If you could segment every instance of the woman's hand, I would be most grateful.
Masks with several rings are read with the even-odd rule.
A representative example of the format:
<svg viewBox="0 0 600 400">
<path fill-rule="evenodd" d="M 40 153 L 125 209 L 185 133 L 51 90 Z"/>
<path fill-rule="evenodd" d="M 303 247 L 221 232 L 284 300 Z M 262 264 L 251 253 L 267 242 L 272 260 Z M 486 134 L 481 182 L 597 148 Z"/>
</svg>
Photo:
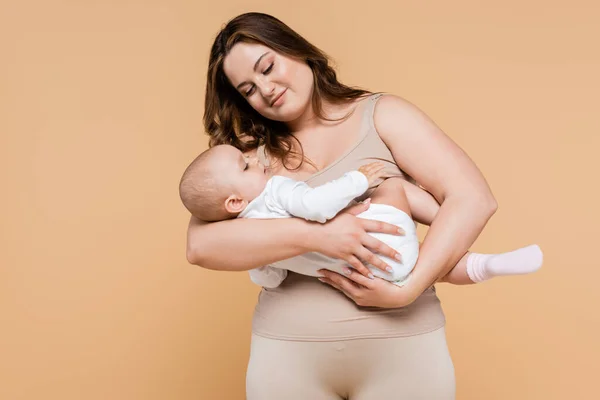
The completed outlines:
<svg viewBox="0 0 600 400">
<path fill-rule="evenodd" d="M 368 279 L 375 279 L 364 263 L 368 263 L 381 270 L 391 272 L 391 268 L 374 253 L 380 254 L 401 261 L 401 255 L 394 249 L 367 233 L 372 232 L 384 233 L 396 235 L 404 235 L 404 231 L 395 225 L 379 221 L 363 219 L 355 216 L 369 209 L 370 203 L 369 199 L 362 203 L 351 207 L 340 213 L 327 223 L 318 225 L 319 232 L 314 238 L 314 250 L 327 256 L 345 261 L 358 272 Z M 346 268 L 348 275 L 352 273 L 351 268 Z"/>
<path fill-rule="evenodd" d="M 359 306 L 369 306 L 385 308 L 394 308 L 407 306 L 413 302 L 421 293 L 414 293 L 409 285 L 400 287 L 383 279 L 377 278 L 373 280 L 366 278 L 362 275 L 354 271 L 346 277 L 334 272 L 326 270 L 319 270 L 323 277 L 319 280 L 334 287 L 342 292 Z"/>
</svg>

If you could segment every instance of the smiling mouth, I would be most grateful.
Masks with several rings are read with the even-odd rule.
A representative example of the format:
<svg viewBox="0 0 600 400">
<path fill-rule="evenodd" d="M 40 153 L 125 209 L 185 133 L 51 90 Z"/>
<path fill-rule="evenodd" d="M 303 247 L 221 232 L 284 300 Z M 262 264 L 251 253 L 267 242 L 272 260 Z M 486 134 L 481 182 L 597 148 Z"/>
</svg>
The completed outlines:
<svg viewBox="0 0 600 400">
<path fill-rule="evenodd" d="M 284 89 L 282 92 L 277 95 L 271 103 L 271 106 L 273 106 L 283 95 L 287 90 L 288 89 Z"/>
</svg>

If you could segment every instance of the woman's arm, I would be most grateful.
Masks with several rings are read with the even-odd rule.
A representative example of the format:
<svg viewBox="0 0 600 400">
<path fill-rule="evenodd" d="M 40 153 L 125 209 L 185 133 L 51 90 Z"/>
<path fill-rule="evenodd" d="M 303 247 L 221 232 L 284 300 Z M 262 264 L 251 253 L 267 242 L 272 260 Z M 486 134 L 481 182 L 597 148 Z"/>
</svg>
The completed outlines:
<svg viewBox="0 0 600 400">
<path fill-rule="evenodd" d="M 462 149 L 438 128 L 435 123 L 414 105 L 396 96 L 384 96 L 378 101 L 375 111 L 375 125 L 381 137 L 391 151 L 399 167 L 413 177 L 424 188 L 435 197 L 440 207 L 421 246 L 418 260 L 408 284 L 402 288 L 381 280 L 369 282 L 357 274 L 350 274 L 351 281 L 337 274 L 323 271 L 326 282 L 341 290 L 361 305 L 387 307 L 396 307 L 410 304 L 427 288 L 448 272 L 468 250 L 498 207 L 487 183 L 478 168 Z"/>
<path fill-rule="evenodd" d="M 395 225 L 381 222 L 357 218 L 356 215 L 367 210 L 370 204 L 366 203 L 350 207 L 325 224 L 309 222 L 299 218 L 270 219 L 238 219 L 207 223 L 192 217 L 188 226 L 187 245 L 187 258 L 190 263 L 214 270 L 237 271 L 249 270 L 308 252 L 319 252 L 328 256 L 346 261 L 362 274 L 369 276 L 370 270 L 359 260 L 364 260 L 384 270 L 386 264 L 372 252 L 375 252 L 394 259 L 398 254 L 394 249 L 369 235 L 367 232 L 377 232 L 397 235 L 402 234 Z"/>
<path fill-rule="evenodd" d="M 311 251 L 312 244 L 309 239 L 313 230 L 310 223 L 298 218 L 274 219 L 270 220 L 248 219 L 238 219 L 209 223 L 200 220 L 192 216 L 189 223 L 187 237 L 187 260 L 192 264 L 198 265 L 208 269 L 228 271 L 241 271 L 248 270 L 262 266 Z"/>
<path fill-rule="evenodd" d="M 437 200 L 440 206 L 420 249 L 420 255 L 414 270 L 411 281 L 407 288 L 413 289 L 410 298 L 414 299 L 451 269 L 467 251 L 479 235 L 489 219 L 497 209 L 497 204 L 485 179 L 477 167 L 464 151 L 437 127 L 434 122 L 415 106 L 407 101 L 395 96 L 384 96 L 378 102 L 374 116 L 376 128 L 399 166 L 410 175 Z"/>
<path fill-rule="evenodd" d="M 311 237 L 310 233 L 314 230 L 312 225 L 297 218 L 270 220 L 246 219 L 238 219 L 209 223 L 200 220 L 192 216 L 188 225 L 186 254 L 188 262 L 208 269 L 228 271 L 244 271 L 267 265 L 271 263 L 302 254 L 311 250 L 313 243 L 306 239 Z M 256 148 L 244 153 L 245 157 L 252 159 L 257 157 Z"/>
</svg>

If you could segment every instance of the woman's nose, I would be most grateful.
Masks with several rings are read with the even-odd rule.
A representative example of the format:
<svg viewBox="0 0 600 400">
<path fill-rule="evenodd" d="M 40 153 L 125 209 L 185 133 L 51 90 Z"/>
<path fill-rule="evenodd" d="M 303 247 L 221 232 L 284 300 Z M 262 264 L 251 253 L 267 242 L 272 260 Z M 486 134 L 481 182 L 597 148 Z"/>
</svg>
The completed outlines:
<svg viewBox="0 0 600 400">
<path fill-rule="evenodd" d="M 275 85 L 274 83 L 269 81 L 270 80 L 264 80 L 258 85 L 261 93 L 264 97 L 268 97 L 274 94 L 275 90 Z"/>
</svg>

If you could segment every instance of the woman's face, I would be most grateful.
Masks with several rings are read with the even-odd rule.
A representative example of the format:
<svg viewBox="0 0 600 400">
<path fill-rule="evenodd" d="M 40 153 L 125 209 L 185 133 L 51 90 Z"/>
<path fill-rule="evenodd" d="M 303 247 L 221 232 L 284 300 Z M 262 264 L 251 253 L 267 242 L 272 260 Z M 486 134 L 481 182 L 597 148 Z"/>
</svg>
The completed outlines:
<svg viewBox="0 0 600 400">
<path fill-rule="evenodd" d="M 312 70 L 305 62 L 283 55 L 266 46 L 260 44 L 240 42 L 234 45 L 229 54 L 225 57 L 223 66 L 225 74 L 231 83 L 257 112 L 269 119 L 288 123 L 296 120 L 303 116 L 310 107 L 314 81 Z"/>
</svg>

